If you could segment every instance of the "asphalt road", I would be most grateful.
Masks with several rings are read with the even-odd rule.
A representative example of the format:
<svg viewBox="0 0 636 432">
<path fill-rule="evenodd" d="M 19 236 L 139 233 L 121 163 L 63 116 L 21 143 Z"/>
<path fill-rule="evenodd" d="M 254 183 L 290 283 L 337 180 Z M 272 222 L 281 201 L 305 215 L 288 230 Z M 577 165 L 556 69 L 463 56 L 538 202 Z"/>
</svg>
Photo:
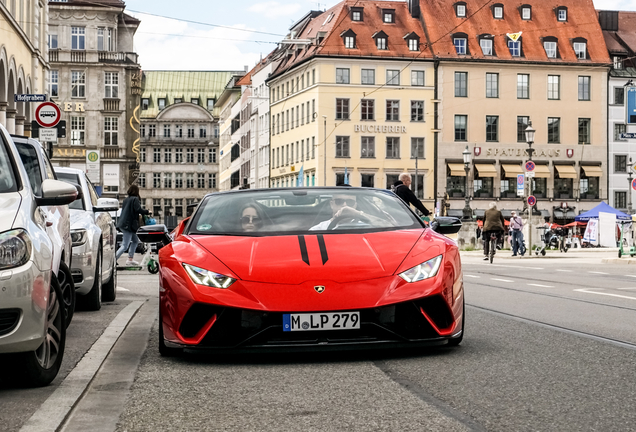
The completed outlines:
<svg viewBox="0 0 636 432">
<path fill-rule="evenodd" d="M 70 353 L 65 358 L 64 373 L 47 389 L 27 390 L 0 386 L 0 430 L 17 430 L 37 418 L 54 418 L 56 396 L 64 392 L 63 378 L 74 377 L 108 332 L 115 316 L 121 317 L 127 307 L 140 305 L 85 391 L 77 401 L 60 429 L 67 431 L 245 430 L 250 431 L 273 430 L 461 430 L 524 431 L 635 430 L 636 414 L 636 265 L 602 264 L 599 253 L 572 253 L 551 258 L 511 259 L 500 253 L 490 265 L 474 252 L 463 255 L 467 308 L 466 336 L 460 347 L 378 353 L 244 356 L 219 358 L 196 356 L 161 358 L 157 348 L 157 277 L 143 272 L 120 275 L 118 301 L 97 313 L 81 313 L 70 329 L 74 335 L 69 341 Z M 41 414 L 49 401 L 46 417 Z"/>
</svg>

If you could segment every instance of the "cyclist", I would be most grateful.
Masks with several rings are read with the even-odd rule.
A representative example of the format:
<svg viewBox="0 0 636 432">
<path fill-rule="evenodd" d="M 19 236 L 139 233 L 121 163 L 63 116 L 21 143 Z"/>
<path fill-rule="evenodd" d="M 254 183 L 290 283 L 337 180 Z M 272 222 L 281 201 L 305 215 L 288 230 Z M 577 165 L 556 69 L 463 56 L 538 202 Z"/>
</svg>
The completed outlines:
<svg viewBox="0 0 636 432">
<path fill-rule="evenodd" d="M 487 209 L 484 216 L 483 236 L 484 250 L 484 260 L 489 260 L 491 234 L 495 233 L 497 237 L 497 244 L 501 238 L 504 231 L 504 219 L 502 213 L 498 210 L 495 202 L 490 202 L 488 211 Z"/>
</svg>

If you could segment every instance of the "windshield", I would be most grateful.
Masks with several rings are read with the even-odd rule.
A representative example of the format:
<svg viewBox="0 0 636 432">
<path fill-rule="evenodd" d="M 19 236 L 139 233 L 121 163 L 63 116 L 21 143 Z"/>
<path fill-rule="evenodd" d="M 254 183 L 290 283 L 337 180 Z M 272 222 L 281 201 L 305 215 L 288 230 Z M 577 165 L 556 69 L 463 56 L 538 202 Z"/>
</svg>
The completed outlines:
<svg viewBox="0 0 636 432">
<path fill-rule="evenodd" d="M 211 195 L 204 199 L 189 225 L 188 234 L 229 235 L 266 235 L 299 234 L 324 231 L 343 233 L 363 231 L 367 232 L 417 228 L 422 228 L 422 224 L 397 196 L 388 191 L 352 188 L 317 188 L 305 189 L 299 188 L 291 190 L 265 190 Z"/>
<path fill-rule="evenodd" d="M 9 156 L 6 146 L 1 137 L 0 140 L 0 193 L 17 192 L 17 186 L 12 165 Z"/>
<path fill-rule="evenodd" d="M 62 181 L 72 184 L 76 187 L 80 185 L 80 181 L 78 175 L 70 173 L 66 173 L 56 172 L 57 178 Z M 81 210 L 85 210 L 83 202 L 83 198 L 78 197 L 75 201 L 70 204 L 69 207 L 71 209 Z"/>
</svg>

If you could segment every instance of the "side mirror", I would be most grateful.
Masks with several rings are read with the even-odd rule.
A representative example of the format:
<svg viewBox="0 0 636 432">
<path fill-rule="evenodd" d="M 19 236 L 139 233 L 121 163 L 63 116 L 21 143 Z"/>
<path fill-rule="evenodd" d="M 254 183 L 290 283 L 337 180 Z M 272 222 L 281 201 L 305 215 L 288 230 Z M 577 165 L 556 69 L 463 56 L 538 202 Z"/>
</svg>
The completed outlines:
<svg viewBox="0 0 636 432">
<path fill-rule="evenodd" d="M 458 233 L 462 226 L 462 222 L 458 218 L 452 217 L 437 217 L 431 224 L 431 228 L 435 231 L 441 234 L 446 235 Z"/>
<path fill-rule="evenodd" d="M 66 205 L 71 203 L 77 199 L 78 193 L 77 188 L 73 185 L 62 181 L 51 179 L 47 179 L 42 182 L 41 193 L 41 197 L 36 197 L 36 202 L 38 206 L 49 206 Z"/>
<path fill-rule="evenodd" d="M 100 212 L 107 212 L 114 211 L 116 212 L 119 208 L 119 200 L 112 198 L 98 198 L 97 205 L 92 208 L 95 213 Z"/>
<path fill-rule="evenodd" d="M 78 194 L 76 200 L 79 200 L 83 198 L 83 191 L 81 185 L 71 182 L 66 182 L 74 186 L 77 190 Z"/>
<path fill-rule="evenodd" d="M 167 229 L 165 225 L 161 224 L 155 225 L 148 225 L 140 227 L 137 231 L 137 235 L 140 241 L 144 243 L 161 243 L 165 245 L 169 244 L 172 240 Z"/>
</svg>

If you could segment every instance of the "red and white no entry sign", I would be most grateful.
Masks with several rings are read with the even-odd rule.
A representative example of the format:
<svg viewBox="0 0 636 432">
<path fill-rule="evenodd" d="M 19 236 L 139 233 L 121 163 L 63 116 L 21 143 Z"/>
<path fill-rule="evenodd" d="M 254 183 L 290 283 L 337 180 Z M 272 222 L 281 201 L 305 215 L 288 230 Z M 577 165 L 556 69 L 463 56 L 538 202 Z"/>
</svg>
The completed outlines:
<svg viewBox="0 0 636 432">
<path fill-rule="evenodd" d="M 51 128 L 56 126 L 61 119 L 61 112 L 59 108 L 55 103 L 51 102 L 44 102 L 37 107 L 35 111 L 35 119 L 39 125 L 45 128 Z"/>
</svg>

